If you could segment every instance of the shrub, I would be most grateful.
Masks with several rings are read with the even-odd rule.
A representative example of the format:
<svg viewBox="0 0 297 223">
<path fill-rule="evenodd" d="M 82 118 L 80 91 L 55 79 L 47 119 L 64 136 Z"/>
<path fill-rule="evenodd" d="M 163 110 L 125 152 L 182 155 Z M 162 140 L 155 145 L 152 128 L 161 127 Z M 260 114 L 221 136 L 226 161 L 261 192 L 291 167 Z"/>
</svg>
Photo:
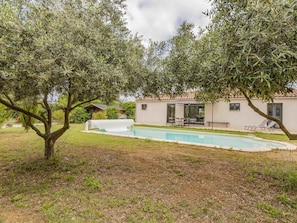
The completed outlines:
<svg viewBox="0 0 297 223">
<path fill-rule="evenodd" d="M 106 115 L 107 113 L 107 119 L 118 119 L 118 110 L 115 108 L 108 108 L 107 111 Z"/>
<path fill-rule="evenodd" d="M 58 123 L 63 123 L 64 121 L 64 112 L 61 110 L 57 110 L 53 112 L 52 115 L 54 121 Z"/>
<path fill-rule="evenodd" d="M 70 116 L 70 122 L 73 123 L 83 123 L 90 119 L 90 115 L 83 107 L 79 107 L 77 108 L 76 108 Z"/>
<path fill-rule="evenodd" d="M 107 119 L 107 114 L 106 113 L 108 112 L 104 111 L 99 111 L 101 112 L 93 113 L 92 115 L 92 119 L 99 119 L 100 120 Z"/>
<path fill-rule="evenodd" d="M 135 102 L 126 102 L 121 105 L 121 106 L 124 110 L 125 108 L 125 113 L 128 119 L 131 119 L 135 120 L 135 116 L 136 104 Z"/>
</svg>

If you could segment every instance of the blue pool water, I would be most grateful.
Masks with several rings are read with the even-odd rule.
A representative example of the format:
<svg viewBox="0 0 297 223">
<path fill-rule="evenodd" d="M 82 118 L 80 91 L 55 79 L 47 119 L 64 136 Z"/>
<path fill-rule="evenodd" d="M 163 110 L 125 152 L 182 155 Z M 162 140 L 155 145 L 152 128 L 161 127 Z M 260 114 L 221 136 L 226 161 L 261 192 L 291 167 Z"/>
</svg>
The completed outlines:
<svg viewBox="0 0 297 223">
<path fill-rule="evenodd" d="M 123 136 L 143 138 L 155 140 L 170 141 L 188 144 L 202 145 L 207 146 L 238 150 L 247 151 L 266 151 L 270 150 L 274 148 L 283 149 L 296 149 L 293 145 L 271 141 L 265 140 L 261 140 L 256 138 L 250 137 L 238 136 L 223 134 L 216 134 L 197 132 L 162 129 L 152 128 L 139 127 L 135 127 L 129 131 L 115 132 L 104 132 L 107 134 Z"/>
</svg>

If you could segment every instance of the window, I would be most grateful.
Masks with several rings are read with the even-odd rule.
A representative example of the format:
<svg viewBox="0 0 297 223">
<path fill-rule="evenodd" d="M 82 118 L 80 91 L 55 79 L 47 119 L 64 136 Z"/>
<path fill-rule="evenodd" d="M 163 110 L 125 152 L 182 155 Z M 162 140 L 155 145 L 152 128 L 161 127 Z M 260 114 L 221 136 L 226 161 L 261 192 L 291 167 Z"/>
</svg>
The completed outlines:
<svg viewBox="0 0 297 223">
<path fill-rule="evenodd" d="M 283 111 L 283 104 L 281 103 L 268 103 L 267 108 L 267 114 L 282 121 Z M 273 127 L 278 128 L 279 128 L 279 127 L 277 124 Z"/>
<path fill-rule="evenodd" d="M 184 107 L 184 116 L 186 119 L 186 123 L 189 124 L 204 124 L 204 104 L 185 104 Z"/>
<path fill-rule="evenodd" d="M 141 104 L 141 108 L 142 110 L 146 110 L 147 108 L 147 104 Z"/>
<path fill-rule="evenodd" d="M 239 111 L 240 109 L 240 103 L 230 103 L 229 106 L 229 110 L 232 111 Z"/>
</svg>

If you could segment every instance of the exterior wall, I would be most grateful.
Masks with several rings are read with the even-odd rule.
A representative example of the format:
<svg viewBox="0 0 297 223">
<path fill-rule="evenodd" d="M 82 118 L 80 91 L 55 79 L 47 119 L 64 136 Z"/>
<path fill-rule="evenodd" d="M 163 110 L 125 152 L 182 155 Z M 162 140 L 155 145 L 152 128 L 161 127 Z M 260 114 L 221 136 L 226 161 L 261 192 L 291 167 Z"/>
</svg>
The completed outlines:
<svg viewBox="0 0 297 223">
<path fill-rule="evenodd" d="M 141 101 L 143 102 L 136 103 L 136 114 L 135 119 L 136 123 L 142 124 L 161 125 L 166 125 L 167 121 L 167 103 L 156 101 L 157 102 L 151 101 Z M 142 109 L 142 104 L 146 104 L 147 106 L 145 110 Z"/>
<path fill-rule="evenodd" d="M 247 101 L 244 99 L 234 99 L 229 102 L 221 101 L 213 105 L 213 119 L 212 116 L 212 104 L 206 104 L 205 109 L 205 118 L 206 122 L 209 121 L 228 122 L 230 123 L 229 127 L 236 129 L 242 129 L 248 125 L 253 125 L 258 126 L 264 119 L 264 118 L 251 109 L 248 105 Z M 297 132 L 297 115 L 294 114 L 297 110 L 297 100 L 293 98 L 284 98 L 280 99 L 275 99 L 274 103 L 283 103 L 282 112 L 282 120 L 284 124 L 289 131 Z M 267 115 L 267 103 L 263 103 L 262 101 L 258 100 L 254 100 L 253 102 L 257 108 L 258 108 Z M 229 103 L 240 103 L 240 110 L 236 111 L 229 111 Z"/>
<path fill-rule="evenodd" d="M 249 125 L 253 125 L 258 126 L 264 119 L 264 117 L 260 116 L 249 107 L 247 101 L 242 98 L 233 99 L 229 102 L 221 100 L 213 105 L 211 104 L 205 104 L 205 127 L 208 121 L 221 122 L 229 122 L 229 128 L 234 129 L 243 130 L 245 126 Z M 184 117 L 184 104 L 191 104 L 198 103 L 194 100 L 188 99 L 181 101 L 168 100 L 162 101 L 153 100 L 143 101 L 136 101 L 136 123 L 158 125 L 167 125 L 167 104 L 175 104 L 175 118 L 180 118 Z M 288 130 L 293 132 L 297 132 L 297 117 L 296 113 L 297 109 L 297 98 L 283 98 L 279 99 L 275 99 L 274 103 L 283 103 L 282 110 L 282 119 L 284 124 Z M 266 114 L 267 114 L 267 103 L 264 103 L 260 100 L 254 100 L 253 102 L 257 108 L 258 108 Z M 233 111 L 229 109 L 229 103 L 240 103 L 240 110 Z M 142 111 L 141 104 L 147 104 L 147 109 Z M 215 125 L 213 126 L 220 127 Z"/>
<path fill-rule="evenodd" d="M 206 111 L 205 112 L 205 123 L 207 123 L 207 121 L 222 122 L 229 122 L 229 127 L 231 128 L 238 129 L 242 129 L 245 127 L 243 126 L 252 125 L 256 125 L 260 124 L 263 120 L 264 118 L 252 110 L 244 99 L 234 99 L 229 102 L 224 101 L 222 100 L 217 103 L 216 102 L 213 106 L 213 110 L 211 104 L 207 104 L 205 107 Z M 258 101 L 254 101 L 255 105 L 262 111 L 267 114 L 267 104 L 261 103 L 261 101 L 257 100 Z M 240 110 L 234 110 L 236 111 L 229 110 L 229 104 L 231 103 L 239 103 L 240 105 Z M 212 110 L 213 112 L 213 118 L 212 115 Z"/>
</svg>

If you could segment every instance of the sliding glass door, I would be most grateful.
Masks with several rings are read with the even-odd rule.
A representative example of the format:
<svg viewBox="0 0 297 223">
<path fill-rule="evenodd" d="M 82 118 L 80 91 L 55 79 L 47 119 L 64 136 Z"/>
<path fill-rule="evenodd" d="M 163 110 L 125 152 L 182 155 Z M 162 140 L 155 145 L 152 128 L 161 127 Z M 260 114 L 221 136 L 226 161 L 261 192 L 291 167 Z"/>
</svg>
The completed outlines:
<svg viewBox="0 0 297 223">
<path fill-rule="evenodd" d="M 167 123 L 175 123 L 175 104 L 167 104 Z"/>
<path fill-rule="evenodd" d="M 187 124 L 204 124 L 204 113 L 205 109 L 204 108 L 204 104 L 185 104 L 184 107 L 184 116 Z"/>
</svg>

